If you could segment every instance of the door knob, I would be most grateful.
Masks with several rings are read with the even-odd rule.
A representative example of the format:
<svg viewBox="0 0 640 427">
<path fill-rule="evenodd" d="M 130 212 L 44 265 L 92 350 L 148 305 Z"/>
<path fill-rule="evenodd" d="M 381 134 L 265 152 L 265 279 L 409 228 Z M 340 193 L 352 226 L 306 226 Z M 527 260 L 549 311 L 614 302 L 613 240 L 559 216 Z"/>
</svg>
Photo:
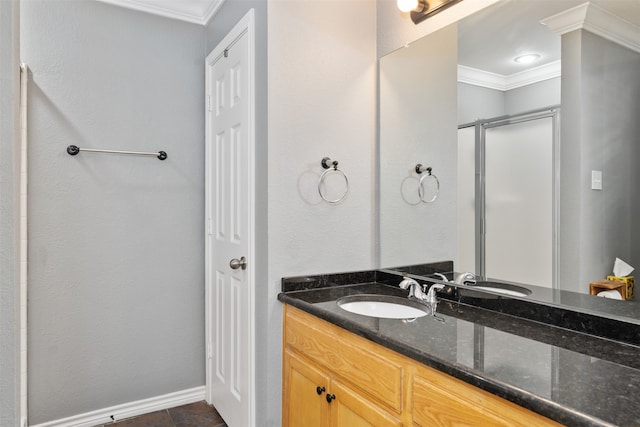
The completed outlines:
<svg viewBox="0 0 640 427">
<path fill-rule="evenodd" d="M 247 266 L 247 262 L 245 257 L 244 256 L 239 259 L 239 260 L 235 258 L 230 260 L 229 265 L 232 269 L 236 269 L 241 268 L 242 270 L 246 270 Z"/>
</svg>

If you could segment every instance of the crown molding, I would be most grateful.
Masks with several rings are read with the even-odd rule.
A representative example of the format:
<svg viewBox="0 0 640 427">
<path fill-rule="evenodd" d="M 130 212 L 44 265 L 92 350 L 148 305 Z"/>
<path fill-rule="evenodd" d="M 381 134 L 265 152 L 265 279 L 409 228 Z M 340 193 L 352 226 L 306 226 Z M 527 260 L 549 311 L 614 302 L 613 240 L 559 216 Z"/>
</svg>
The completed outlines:
<svg viewBox="0 0 640 427">
<path fill-rule="evenodd" d="M 213 18 L 220 8 L 224 2 L 226 0 L 212 0 L 209 5 L 209 6 L 206 11 L 203 18 L 204 18 L 203 25 L 207 25 L 212 18 Z"/>
<path fill-rule="evenodd" d="M 153 14 L 169 18 L 206 26 L 226 0 L 215 0 L 196 2 L 184 2 L 178 1 L 166 2 L 162 2 L 146 0 L 96 0 L 98 1 L 130 9 Z"/>
<path fill-rule="evenodd" d="M 458 65 L 458 82 L 484 87 L 496 90 L 505 91 L 514 89 L 560 76 L 561 74 L 561 65 L 560 61 L 555 61 L 548 64 L 532 68 L 528 70 L 507 76 L 461 65 Z"/>
<path fill-rule="evenodd" d="M 462 65 L 458 65 L 457 70 L 458 75 L 457 78 L 458 82 L 504 91 L 505 89 L 505 76 L 498 74 Z"/>
<path fill-rule="evenodd" d="M 551 30 L 560 35 L 579 29 L 583 29 L 634 51 L 640 53 L 640 27 L 631 23 L 620 17 L 590 2 L 585 3 L 544 19 L 539 22 L 546 26 Z"/>
</svg>

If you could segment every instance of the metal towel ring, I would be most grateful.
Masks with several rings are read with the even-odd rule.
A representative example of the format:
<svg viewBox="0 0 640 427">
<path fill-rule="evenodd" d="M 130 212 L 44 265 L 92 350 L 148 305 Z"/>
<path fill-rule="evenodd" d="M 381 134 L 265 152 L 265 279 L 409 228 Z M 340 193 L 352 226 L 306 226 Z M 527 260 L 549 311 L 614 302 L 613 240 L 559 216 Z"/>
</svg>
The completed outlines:
<svg viewBox="0 0 640 427">
<path fill-rule="evenodd" d="M 436 175 L 432 174 L 432 167 L 428 167 L 424 169 L 427 173 L 420 178 L 418 189 L 418 193 L 420 200 L 424 203 L 432 203 L 438 198 L 440 187 L 439 181 Z M 424 180 L 429 177 L 434 178 L 436 183 L 436 192 L 430 200 L 425 200 L 424 197 L 425 193 L 424 186 Z M 417 172 L 419 170 L 420 165 L 417 165 L 416 168 Z"/>
<path fill-rule="evenodd" d="M 347 195 L 349 191 L 349 183 L 348 179 L 346 175 L 343 171 L 338 168 L 338 161 L 333 161 L 328 157 L 324 157 L 321 162 L 321 165 L 326 169 L 321 175 L 318 182 L 318 191 L 321 198 L 328 203 L 333 204 L 337 204 L 344 200 Z M 322 192 L 322 188 L 327 175 L 332 172 L 335 172 L 341 174 L 345 181 L 345 190 L 343 194 L 339 197 L 332 200 L 327 198 L 325 194 Z"/>
</svg>

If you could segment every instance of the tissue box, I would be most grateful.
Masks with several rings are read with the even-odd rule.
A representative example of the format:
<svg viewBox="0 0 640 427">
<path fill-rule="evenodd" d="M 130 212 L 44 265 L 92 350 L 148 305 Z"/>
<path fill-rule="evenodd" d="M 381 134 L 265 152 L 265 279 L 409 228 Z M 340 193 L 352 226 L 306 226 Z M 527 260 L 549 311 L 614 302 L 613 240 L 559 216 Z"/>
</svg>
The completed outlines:
<svg viewBox="0 0 640 427">
<path fill-rule="evenodd" d="M 590 283 L 590 295 L 596 295 L 603 291 L 616 290 L 620 295 L 622 300 L 626 300 L 626 284 L 622 282 L 609 280 L 599 281 Z"/>
<path fill-rule="evenodd" d="M 611 275 L 607 276 L 607 280 L 622 282 L 625 284 L 625 290 L 626 294 L 624 297 L 625 300 L 629 300 L 634 298 L 635 294 L 635 283 L 634 276 L 628 276 L 620 277 Z"/>
</svg>

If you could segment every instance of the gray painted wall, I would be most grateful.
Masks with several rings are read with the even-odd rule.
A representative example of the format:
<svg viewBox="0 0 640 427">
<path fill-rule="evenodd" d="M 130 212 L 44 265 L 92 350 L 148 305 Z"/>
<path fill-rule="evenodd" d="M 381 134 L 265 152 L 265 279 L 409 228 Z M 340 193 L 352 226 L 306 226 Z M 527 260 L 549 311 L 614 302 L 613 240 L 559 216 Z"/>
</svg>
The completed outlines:
<svg viewBox="0 0 640 427">
<path fill-rule="evenodd" d="M 640 258 L 636 248 L 638 239 L 637 210 L 640 196 L 637 190 L 638 174 L 635 170 L 639 161 L 640 127 L 638 123 L 640 90 L 640 55 L 586 31 L 577 30 L 563 35 L 562 42 L 563 74 L 562 78 L 561 179 L 560 279 L 564 289 L 588 293 L 589 282 L 601 279 L 611 272 L 615 257 L 620 257 L 636 267 L 640 267 Z M 591 191 L 591 170 L 603 171 L 603 191 Z"/>
<path fill-rule="evenodd" d="M 270 316 L 274 306 L 275 296 L 269 294 L 266 280 L 268 267 L 267 232 L 268 179 L 267 96 L 268 92 L 267 69 L 267 2 L 262 0 L 251 1 L 245 0 L 226 0 L 207 27 L 206 34 L 206 55 L 214 49 L 217 45 L 236 24 L 250 9 L 254 9 L 256 30 L 256 153 L 255 187 L 256 191 L 255 205 L 256 211 L 256 251 L 258 258 L 252 264 L 255 269 L 257 278 L 255 299 L 256 363 L 256 412 L 259 425 L 278 425 L 280 410 L 280 394 L 272 392 L 281 379 L 270 374 L 279 367 L 281 361 L 266 357 L 268 347 L 281 326 L 279 317 L 271 320 Z M 281 341 L 276 340 L 281 346 Z"/>
<path fill-rule="evenodd" d="M 555 78 L 516 88 L 505 92 L 505 114 L 516 114 L 536 109 L 543 108 L 554 105 L 559 105 L 561 102 L 561 80 L 559 76 Z"/>
<path fill-rule="evenodd" d="M 19 35 L 18 31 L 19 13 L 19 2 L 2 0 L 0 4 L 0 426 L 12 426 L 19 425 L 20 415 L 20 403 L 19 324 L 19 293 L 17 265 L 18 261 L 17 228 L 18 217 L 17 212 L 18 205 L 17 190 L 19 167 L 16 158 L 19 151 L 18 107 L 19 95 Z"/>
<path fill-rule="evenodd" d="M 505 95 L 503 91 L 462 83 L 458 83 L 457 88 L 458 108 L 457 112 L 458 116 L 458 124 L 467 124 L 481 118 L 485 119 L 500 116 L 506 114 L 505 109 Z"/>
<path fill-rule="evenodd" d="M 509 114 L 516 114 L 532 110 L 560 104 L 560 78 L 558 77 L 507 91 L 501 91 L 458 82 L 458 117 L 459 125 L 472 122 L 479 118 L 487 119 Z"/>
<path fill-rule="evenodd" d="M 29 375 L 30 423 L 35 424 L 204 385 L 204 204 L 203 181 L 204 171 L 204 74 L 205 28 L 96 2 L 34 0 L 22 3 L 21 22 L 22 56 L 33 72 L 29 103 L 30 208 Z M 164 163 L 154 158 L 84 153 L 72 158 L 64 151 L 70 143 L 81 147 L 146 151 L 166 150 L 168 158 Z"/>
</svg>

